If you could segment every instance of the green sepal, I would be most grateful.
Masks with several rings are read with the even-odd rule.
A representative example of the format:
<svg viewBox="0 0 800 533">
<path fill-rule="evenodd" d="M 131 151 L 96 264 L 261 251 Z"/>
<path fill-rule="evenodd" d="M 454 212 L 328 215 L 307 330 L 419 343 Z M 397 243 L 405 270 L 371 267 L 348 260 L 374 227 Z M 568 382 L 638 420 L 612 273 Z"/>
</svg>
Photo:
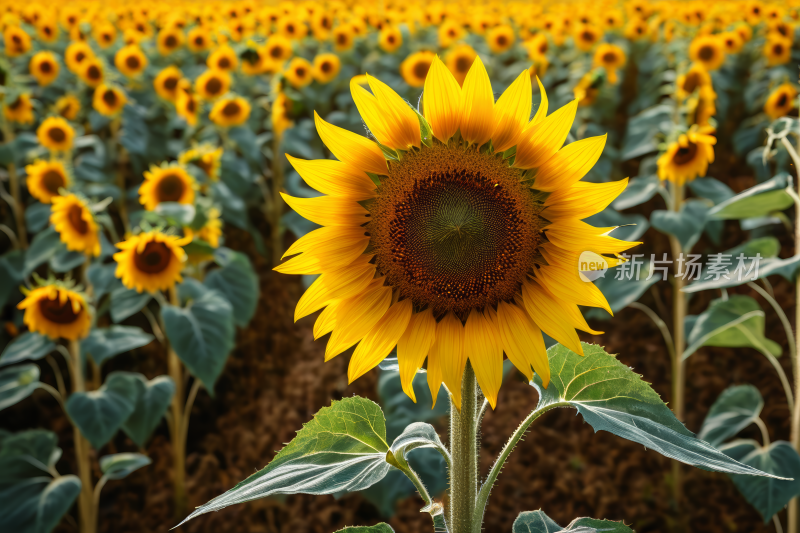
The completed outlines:
<svg viewBox="0 0 800 533">
<path fill-rule="evenodd" d="M 370 177 L 370 178 L 375 185 L 379 187 L 381 186 L 381 179 L 380 175 L 368 172 L 365 173 Z"/>
</svg>

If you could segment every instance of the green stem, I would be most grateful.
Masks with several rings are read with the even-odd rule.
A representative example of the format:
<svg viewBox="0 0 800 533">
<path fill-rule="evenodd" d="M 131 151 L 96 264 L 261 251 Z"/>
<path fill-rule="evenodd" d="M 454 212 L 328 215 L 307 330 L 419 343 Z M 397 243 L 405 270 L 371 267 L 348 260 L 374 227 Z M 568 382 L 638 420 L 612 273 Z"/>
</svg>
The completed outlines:
<svg viewBox="0 0 800 533">
<path fill-rule="evenodd" d="M 74 445 L 77 465 L 81 482 L 81 491 L 78 498 L 78 504 L 80 527 L 80 533 L 95 533 L 97 524 L 92 521 L 94 514 L 93 506 L 92 479 L 89 452 L 89 443 L 83 436 L 77 426 L 73 426 L 74 430 Z M 69 344 L 70 363 L 72 383 L 72 392 L 85 392 L 85 387 L 83 368 L 81 362 L 79 342 L 73 339 Z"/>
<path fill-rule="evenodd" d="M 475 374 L 468 361 L 462 379 L 462 403 L 460 411 L 451 401 L 450 417 L 451 425 L 450 431 L 452 466 L 450 473 L 450 500 L 449 519 L 450 533 L 472 533 L 473 513 L 476 501 L 478 476 L 477 475 L 477 390 Z"/>
<path fill-rule="evenodd" d="M 790 356 L 792 360 L 792 365 L 796 364 L 795 357 L 792 356 L 796 353 L 796 343 L 794 334 L 791 327 L 790 321 L 778 302 L 766 291 L 756 284 L 752 282 L 748 282 L 748 286 L 760 294 L 772 307 L 778 316 L 785 331 Z"/>
<path fill-rule="evenodd" d="M 175 385 L 175 391 L 171 404 L 171 419 L 170 430 L 172 443 L 174 484 L 174 500 L 175 506 L 174 513 L 176 518 L 183 518 L 186 513 L 187 498 L 185 486 L 185 445 L 183 437 L 184 433 L 184 412 L 185 408 L 184 397 L 184 384 L 182 363 L 170 345 L 167 356 L 168 372 Z M 176 288 L 172 287 L 169 291 L 170 303 L 175 306 L 180 305 Z"/>
</svg>

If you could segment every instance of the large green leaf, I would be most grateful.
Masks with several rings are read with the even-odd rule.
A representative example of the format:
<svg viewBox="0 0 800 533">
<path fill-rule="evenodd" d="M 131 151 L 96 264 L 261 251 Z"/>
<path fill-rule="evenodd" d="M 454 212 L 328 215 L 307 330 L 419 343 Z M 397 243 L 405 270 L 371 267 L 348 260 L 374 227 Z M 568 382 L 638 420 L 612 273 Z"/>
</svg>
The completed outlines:
<svg viewBox="0 0 800 533">
<path fill-rule="evenodd" d="M 748 384 L 728 387 L 715 401 L 705 419 L 699 432 L 698 437 L 718 447 L 728 439 L 732 437 L 751 424 L 758 418 L 764 405 L 763 399 L 759 391 L 753 386 Z"/>
<path fill-rule="evenodd" d="M 233 310 L 229 301 L 216 290 L 208 290 L 191 302 L 185 308 L 168 305 L 161 307 L 167 337 L 176 353 L 192 374 L 202 381 L 209 393 L 213 395 L 213 387 L 223 368 L 234 343 L 235 328 L 233 320 Z"/>
<path fill-rule="evenodd" d="M 234 319 L 237 326 L 244 327 L 250 322 L 256 310 L 260 290 L 258 278 L 248 257 L 241 253 L 225 248 L 218 248 L 214 254 L 215 259 L 221 268 L 211 271 L 206 277 L 204 284 L 211 288 L 219 291 L 229 300 L 232 306 Z"/>
<path fill-rule="evenodd" d="M 123 424 L 122 429 L 139 447 L 143 448 L 168 409 L 175 391 L 175 384 L 169 376 L 160 376 L 148 381 L 144 376 L 140 375 L 137 384 L 139 390 L 136 404 L 132 413 Z"/>
<path fill-rule="evenodd" d="M 38 360 L 43 358 L 56 349 L 56 345 L 46 337 L 37 333 L 31 332 L 26 332 L 12 340 L 5 348 L 0 357 L 0 367 L 27 360 Z"/>
<path fill-rule="evenodd" d="M 21 249 L 12 251 L 0 256 L 0 286 L 0 307 L 4 306 L 12 295 L 20 296 L 19 286 L 24 278 L 25 251 Z"/>
<path fill-rule="evenodd" d="M 705 227 L 708 207 L 704 202 L 697 200 L 687 200 L 681 207 L 681 211 L 656 210 L 651 213 L 651 223 L 654 228 L 663 233 L 677 237 L 684 251 L 690 250 L 699 239 Z"/>
<path fill-rule="evenodd" d="M 720 219 L 743 219 L 767 216 L 777 211 L 783 211 L 793 204 L 792 197 L 786 192 L 787 180 L 785 175 L 779 175 L 765 182 L 752 187 L 717 205 L 709 211 L 709 217 Z"/>
<path fill-rule="evenodd" d="M 520 513 L 513 523 L 512 530 L 513 533 L 556 533 L 561 532 L 584 533 L 634 533 L 632 529 L 619 522 L 589 518 L 579 518 L 574 520 L 567 526 L 563 528 L 550 519 L 543 511 L 539 510 Z"/>
<path fill-rule="evenodd" d="M 118 323 L 138 312 L 152 299 L 152 295 L 146 292 L 139 293 L 133 289 L 128 289 L 123 286 L 119 286 L 111 292 L 111 306 L 110 311 L 113 322 Z"/>
<path fill-rule="evenodd" d="M 574 407 L 597 432 L 603 430 L 637 443 L 668 457 L 707 470 L 750 475 L 771 475 L 733 460 L 706 442 L 699 439 L 680 422 L 652 388 L 629 368 L 607 353 L 600 346 L 582 343 L 586 355 L 582 357 L 561 345 L 555 345 L 548 350 L 551 372 L 551 381 L 548 388 L 544 390 L 540 377 L 536 374 L 533 384 L 541 394 L 537 411 L 569 406 Z"/>
<path fill-rule="evenodd" d="M 24 271 L 25 277 L 32 272 L 40 265 L 50 260 L 57 252 L 60 248 L 61 243 L 59 235 L 53 227 L 51 226 L 36 235 L 31 242 L 30 246 L 26 252 L 25 259 Z"/>
<path fill-rule="evenodd" d="M 50 258 L 49 263 L 50 269 L 57 273 L 63 273 L 71 271 L 86 262 L 86 256 L 84 253 L 75 251 L 69 251 L 63 243 L 62 244 L 56 253 Z"/>
<path fill-rule="evenodd" d="M 387 524 L 382 522 L 372 526 L 356 526 L 346 527 L 334 533 L 394 533 L 394 530 Z"/>
<path fill-rule="evenodd" d="M 719 280 L 703 280 L 695 282 L 683 288 L 682 291 L 688 293 L 698 292 L 703 290 L 727 288 L 738 286 L 759 279 L 765 278 L 774 274 L 779 274 L 792 283 L 795 281 L 796 274 L 800 266 L 800 254 L 785 259 L 773 258 L 768 258 L 759 261 L 757 276 L 755 271 L 749 276 L 745 276 L 746 272 L 741 276 L 735 275 L 730 275 L 728 280 L 721 276 Z M 749 261 L 746 266 L 749 270 Z"/>
<path fill-rule="evenodd" d="M 40 372 L 38 366 L 34 364 L 25 364 L 0 370 L 0 411 L 14 405 L 29 396 L 38 388 Z"/>
<path fill-rule="evenodd" d="M 138 378 L 136 374 L 124 372 L 111 372 L 102 387 L 94 391 L 71 394 L 66 403 L 66 409 L 73 422 L 92 445 L 95 449 L 99 449 L 107 443 L 122 426 L 127 419 L 133 412 L 137 402 L 139 391 L 137 384 Z"/>
<path fill-rule="evenodd" d="M 45 228 L 49 222 L 51 214 L 51 205 L 37 202 L 28 206 L 25 211 L 25 224 L 29 232 L 38 232 Z"/>
<path fill-rule="evenodd" d="M 323 408 L 298 432 L 296 437 L 276 455 L 272 462 L 222 495 L 199 507 L 186 518 L 184 522 L 202 514 L 218 510 L 228 506 L 276 494 L 333 494 L 338 492 L 362 490 L 372 485 L 384 477 L 391 467 L 385 458 L 389 448 L 385 438 L 385 420 L 380 407 L 369 400 L 357 396 L 333 402 L 331 406 Z"/>
<path fill-rule="evenodd" d="M 51 474 L 52 469 L 61 456 L 62 451 L 57 446 L 57 437 L 55 433 L 46 430 L 36 429 L 6 434 L 0 442 L 0 483 L 8 483 L 32 477 L 38 477 Z"/>
<path fill-rule="evenodd" d="M 765 337 L 765 315 L 758 302 L 749 296 L 739 295 L 733 295 L 726 299 L 715 299 L 704 312 L 699 315 L 687 337 L 688 346 L 682 355 L 685 360 L 702 346 L 727 347 L 737 348 L 742 347 L 751 347 L 762 353 L 769 353 L 775 356 L 781 355 L 782 350 L 779 344 Z"/>
<path fill-rule="evenodd" d="M 125 478 L 131 473 L 147 465 L 151 464 L 152 461 L 146 456 L 138 453 L 119 453 L 101 457 L 99 461 L 101 470 L 105 477 L 112 480 L 117 480 Z"/>
<path fill-rule="evenodd" d="M 720 204 L 736 195 L 726 184 L 721 181 L 711 177 L 704 178 L 698 178 L 689 182 L 688 186 L 696 196 L 709 199 L 715 204 Z"/>
<path fill-rule="evenodd" d="M 53 530 L 73 504 L 80 492 L 81 482 L 76 476 L 67 475 L 55 478 L 43 477 L 34 477 L 11 484 L 7 484 L 0 481 L 0 521 L 5 531 L 17 533 L 48 533 Z"/>
<path fill-rule="evenodd" d="M 751 440 L 735 440 L 721 447 L 721 451 L 742 463 L 772 474 L 790 479 L 778 479 L 737 475 L 731 476 L 735 484 L 747 501 L 757 509 L 764 519 L 765 524 L 769 522 L 773 515 L 785 507 L 789 500 L 800 493 L 800 456 L 790 443 L 783 441 L 776 441 L 766 448 Z"/>
<path fill-rule="evenodd" d="M 103 296 L 109 292 L 115 287 L 115 283 L 117 279 L 115 275 L 116 263 L 105 264 L 94 262 L 86 269 L 86 274 L 88 281 L 92 286 L 94 299 L 98 300 Z"/>
<path fill-rule="evenodd" d="M 155 338 L 144 331 L 139 327 L 113 325 L 107 328 L 95 328 L 90 333 L 81 343 L 81 353 L 91 356 L 98 365 L 102 365 L 105 361 L 119 354 L 147 345 Z"/>
</svg>

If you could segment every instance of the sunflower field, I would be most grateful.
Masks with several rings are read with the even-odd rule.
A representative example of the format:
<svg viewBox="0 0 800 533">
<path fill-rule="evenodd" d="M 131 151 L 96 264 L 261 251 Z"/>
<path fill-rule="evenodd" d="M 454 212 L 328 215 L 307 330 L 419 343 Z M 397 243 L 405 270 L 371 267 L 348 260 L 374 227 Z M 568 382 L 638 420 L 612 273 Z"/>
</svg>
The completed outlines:
<svg viewBox="0 0 800 533">
<path fill-rule="evenodd" d="M 598 0 L 499 1 L 219 0 L 0 2 L 0 533 L 254 532 L 643 533 L 800 531 L 800 1 Z"/>
</svg>

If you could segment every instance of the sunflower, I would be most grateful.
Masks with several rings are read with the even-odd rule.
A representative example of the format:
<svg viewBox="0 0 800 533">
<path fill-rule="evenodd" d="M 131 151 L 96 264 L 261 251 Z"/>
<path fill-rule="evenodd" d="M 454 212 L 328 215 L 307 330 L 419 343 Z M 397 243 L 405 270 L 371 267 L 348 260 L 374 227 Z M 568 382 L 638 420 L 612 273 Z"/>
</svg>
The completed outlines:
<svg viewBox="0 0 800 533">
<path fill-rule="evenodd" d="M 223 148 L 206 143 L 200 145 L 181 153 L 178 158 L 178 162 L 182 165 L 192 164 L 202 169 L 211 181 L 218 181 L 220 176 L 220 168 L 221 158 L 223 154 Z"/>
<path fill-rule="evenodd" d="M 411 54 L 401 63 L 400 67 L 401 75 L 408 85 L 415 87 L 423 87 L 426 77 L 433 61 L 436 56 L 433 52 L 427 51 L 422 51 Z"/>
<path fill-rule="evenodd" d="M 108 48 L 113 45 L 116 39 L 117 33 L 115 26 L 107 22 L 96 24 L 93 28 L 93 35 L 95 40 L 102 49 Z"/>
<path fill-rule="evenodd" d="M 785 64 L 791 60 L 792 48 L 792 41 L 775 34 L 769 35 L 764 48 L 764 54 L 767 60 L 769 66 L 773 66 Z"/>
<path fill-rule="evenodd" d="M 22 93 L 12 103 L 3 106 L 4 116 L 7 121 L 23 124 L 29 124 L 34 122 L 33 106 L 29 94 Z"/>
<path fill-rule="evenodd" d="M 208 56 L 206 63 L 209 69 L 217 70 L 230 71 L 235 70 L 238 65 L 238 58 L 236 53 L 229 45 L 225 44 L 218 47 Z"/>
<path fill-rule="evenodd" d="M 768 28 L 768 35 L 774 34 L 787 39 L 793 41 L 795 30 L 795 26 L 789 22 L 778 20 L 779 21 L 770 22 Z"/>
<path fill-rule="evenodd" d="M 48 43 L 53 43 L 59 38 L 59 32 L 57 24 L 51 20 L 42 20 L 36 24 L 37 35 L 41 41 Z"/>
<path fill-rule="evenodd" d="M 83 295 L 58 284 L 53 283 L 35 289 L 26 293 L 26 297 L 16 307 L 24 311 L 23 321 L 30 331 L 42 334 L 54 340 L 61 338 L 69 340 L 77 340 L 87 336 L 91 328 L 92 318 Z"/>
<path fill-rule="evenodd" d="M 38 84 L 43 87 L 52 83 L 58 76 L 60 68 L 55 55 L 51 52 L 47 51 L 42 51 L 34 54 L 29 63 L 29 72 L 36 79 Z"/>
<path fill-rule="evenodd" d="M 588 25 L 579 25 L 575 30 L 573 37 L 577 48 L 583 51 L 590 51 L 599 41 L 602 33 L 595 27 Z"/>
<path fill-rule="evenodd" d="M 790 82 L 785 82 L 769 94 L 764 106 L 764 111 L 770 118 L 774 120 L 788 114 L 793 109 L 798 93 L 794 86 Z"/>
<path fill-rule="evenodd" d="M 118 70 L 123 74 L 129 78 L 133 78 L 139 76 L 145 69 L 148 63 L 147 58 L 138 45 L 128 45 L 123 47 L 116 53 L 114 63 Z"/>
<path fill-rule="evenodd" d="M 206 223 L 196 232 L 196 236 L 208 243 L 213 248 L 217 248 L 219 245 L 219 241 L 222 234 L 222 222 L 220 218 L 220 211 L 215 208 L 211 208 L 206 213 Z"/>
<path fill-rule="evenodd" d="M 270 71 L 274 68 L 274 64 L 270 61 L 265 47 L 261 46 L 256 46 L 254 42 L 248 41 L 248 47 L 241 57 L 242 61 L 241 66 L 242 71 L 245 75 L 252 76 L 258 75 Z"/>
<path fill-rule="evenodd" d="M 284 131 L 294 125 L 291 115 L 292 103 L 284 93 L 280 91 L 272 105 L 271 120 L 273 133 L 277 138 L 281 137 Z"/>
<path fill-rule="evenodd" d="M 306 36 L 308 29 L 304 23 L 293 16 L 284 16 L 286 17 L 281 17 L 277 23 L 277 29 L 278 33 L 289 39 L 300 40 Z"/>
<path fill-rule="evenodd" d="M 124 286 L 140 293 L 144 291 L 151 293 L 161 290 L 165 291 L 173 287 L 178 282 L 182 282 L 181 270 L 186 259 L 186 254 L 182 247 L 188 243 L 187 239 L 165 234 L 158 231 L 150 231 L 135 235 L 116 245 L 121 251 L 112 255 L 117 264 L 115 273 L 116 277 L 121 279 Z"/>
<path fill-rule="evenodd" d="M 91 256 L 99 256 L 101 249 L 98 226 L 90 209 L 84 200 L 73 194 L 69 194 L 65 196 L 55 196 L 51 197 L 52 209 L 50 221 L 59 235 L 62 242 L 66 244 L 67 250 L 81 252 Z"/>
<path fill-rule="evenodd" d="M 231 78 L 227 71 L 209 69 L 202 73 L 195 81 L 195 91 L 202 99 L 211 101 L 216 99 L 225 94 L 229 91 L 231 83 Z"/>
<path fill-rule="evenodd" d="M 622 13 L 618 10 L 610 10 L 605 12 L 601 18 L 602 24 L 608 29 L 616 29 L 621 27 L 623 22 L 623 17 Z"/>
<path fill-rule="evenodd" d="M 183 76 L 182 71 L 173 65 L 165 68 L 156 76 L 153 83 L 156 93 L 162 98 L 171 102 L 175 102 L 177 98 L 178 85 Z"/>
<path fill-rule="evenodd" d="M 336 51 L 346 51 L 352 49 L 355 34 L 351 25 L 347 24 L 343 24 L 336 27 L 333 31 L 333 39 L 334 47 Z"/>
<path fill-rule="evenodd" d="M 174 165 L 161 167 L 153 165 L 150 170 L 144 172 L 144 182 L 139 186 L 140 203 L 149 211 L 153 211 L 161 202 L 174 202 L 182 204 L 193 204 L 195 200 L 196 181 L 182 166 Z"/>
<path fill-rule="evenodd" d="M 313 69 L 313 76 L 320 84 L 325 84 L 335 79 L 339 72 L 341 67 L 341 62 L 337 54 L 327 53 L 318 55 L 314 58 Z"/>
<path fill-rule="evenodd" d="M 80 100 L 74 94 L 68 94 L 61 97 L 56 101 L 54 106 L 56 113 L 68 120 L 75 120 L 81 108 Z"/>
<path fill-rule="evenodd" d="M 174 27 L 167 27 L 159 31 L 156 41 L 158 50 L 161 55 L 164 56 L 170 55 L 182 46 L 184 42 L 184 36 L 182 31 L 178 28 L 173 26 Z"/>
<path fill-rule="evenodd" d="M 448 48 L 455 42 L 462 38 L 464 34 L 463 28 L 459 23 L 454 20 L 447 20 L 438 28 L 438 36 L 439 46 L 443 48 Z"/>
<path fill-rule="evenodd" d="M 637 17 L 636 17 L 629 20 L 625 27 L 624 32 L 625 37 L 631 40 L 636 41 L 647 36 L 649 32 L 649 27 L 645 21 Z"/>
<path fill-rule="evenodd" d="M 330 34 L 333 24 L 333 18 L 326 12 L 321 10 L 315 12 L 310 21 L 313 34 L 316 40 L 321 41 L 327 40 Z"/>
<path fill-rule="evenodd" d="M 4 52 L 7 57 L 16 57 L 27 53 L 31 47 L 31 38 L 24 30 L 17 26 L 7 26 L 3 32 L 5 49 Z"/>
<path fill-rule="evenodd" d="M 619 46 L 602 42 L 597 48 L 594 55 L 593 62 L 593 67 L 602 67 L 605 69 L 609 83 L 614 84 L 618 83 L 617 69 L 624 67 L 626 60 L 626 56 L 624 52 Z"/>
<path fill-rule="evenodd" d="M 749 42 L 752 38 L 752 29 L 747 23 L 741 23 L 735 26 L 734 30 L 740 37 L 743 42 Z"/>
<path fill-rule="evenodd" d="M 187 47 L 193 52 L 198 53 L 209 49 L 212 44 L 212 38 L 206 29 L 201 26 L 197 26 L 188 32 L 187 39 Z"/>
<path fill-rule="evenodd" d="M 500 25 L 489 30 L 486 35 L 486 42 L 490 49 L 494 53 L 501 53 L 506 51 L 512 47 L 516 40 L 513 28 L 508 25 Z"/>
<path fill-rule="evenodd" d="M 735 31 L 726 32 L 720 35 L 723 42 L 725 48 L 725 52 L 729 54 L 734 54 L 739 53 L 744 43 L 739 33 Z"/>
<path fill-rule="evenodd" d="M 533 62 L 547 57 L 547 53 L 549 48 L 549 42 L 546 35 L 543 33 L 539 33 L 523 43 L 528 52 L 528 56 Z"/>
<path fill-rule="evenodd" d="M 388 25 L 378 33 L 378 45 L 385 53 L 393 53 L 403 44 L 403 37 L 401 32 L 396 26 Z"/>
<path fill-rule="evenodd" d="M 81 68 L 78 73 L 79 77 L 90 87 L 95 88 L 103 82 L 104 76 L 104 69 L 103 64 L 99 59 L 92 57 L 83 61 Z"/>
<path fill-rule="evenodd" d="M 93 107 L 100 115 L 111 117 L 117 115 L 123 109 L 127 102 L 127 98 L 124 92 L 118 87 L 103 83 L 96 88 L 93 95 Z"/>
<path fill-rule="evenodd" d="M 47 117 L 39 126 L 37 130 L 37 137 L 40 143 L 51 151 L 65 151 L 73 148 L 74 130 L 64 118 L 60 117 Z"/>
<path fill-rule="evenodd" d="M 72 72 L 78 74 L 85 61 L 94 57 L 94 54 L 91 48 L 87 43 L 81 42 L 72 42 L 66 49 L 64 56 L 67 67 Z"/>
<path fill-rule="evenodd" d="M 283 197 L 299 214 L 323 226 L 298 240 L 285 254 L 292 257 L 275 270 L 293 274 L 321 274 L 299 301 L 294 318 L 299 319 L 325 307 L 314 328 L 315 338 L 332 332 L 325 354 L 326 361 L 359 343 L 350 361 L 348 377 L 351 382 L 374 367 L 397 346 L 402 387 L 413 398 L 411 381 L 427 356 L 427 377 L 434 399 L 443 381 L 460 407 L 461 375 L 469 360 L 486 397 L 494 408 L 502 377 L 503 351 L 529 380 L 535 370 L 547 386 L 550 371 L 540 329 L 577 353 L 583 353 L 575 328 L 591 331 L 576 306 L 610 307 L 594 285 L 580 281 L 577 266 L 581 251 L 616 254 L 634 245 L 606 235 L 610 228 L 595 228 L 580 220 L 604 209 L 625 187 L 628 181 L 598 184 L 579 181 L 600 157 L 606 137 L 586 138 L 559 150 L 569 133 L 577 108 L 575 101 L 547 116 L 547 99 L 531 121 L 531 78 L 525 70 L 495 103 L 488 75 L 479 57 L 475 60 L 462 89 L 444 64 L 435 57 L 423 90 L 424 127 L 411 107 L 386 85 L 370 76 L 372 94 L 354 83 L 350 88 L 362 118 L 381 145 L 315 117 L 321 139 L 339 160 L 291 161 L 304 180 L 324 195 L 317 198 Z M 396 150 L 401 157 L 387 161 L 383 150 Z M 434 138 L 419 137 L 430 126 Z"/>
<path fill-rule="evenodd" d="M 223 127 L 238 126 L 246 122 L 250 115 L 251 107 L 249 103 L 246 99 L 239 97 L 225 98 L 217 101 L 212 108 L 209 114 L 209 118 L 216 124 Z"/>
<path fill-rule="evenodd" d="M 702 65 L 706 70 L 711 71 L 718 69 L 724 63 L 725 57 L 725 45 L 722 39 L 716 35 L 700 35 L 691 42 L 689 49 L 689 55 L 692 60 Z"/>
<path fill-rule="evenodd" d="M 716 101 L 717 95 L 712 87 L 704 87 L 697 94 L 690 97 L 687 103 L 687 108 L 688 112 L 687 121 L 690 124 L 696 124 L 699 126 L 706 126 L 710 125 L 710 120 L 716 113 Z"/>
<path fill-rule="evenodd" d="M 463 85 L 464 80 L 478 54 L 475 51 L 470 45 L 462 44 L 449 51 L 445 57 L 445 63 L 448 68 L 460 85 Z"/>
<path fill-rule="evenodd" d="M 292 56 L 292 44 L 290 40 L 280 35 L 272 35 L 267 40 L 264 46 L 265 46 L 267 56 L 272 64 L 281 64 Z"/>
<path fill-rule="evenodd" d="M 715 131 L 714 127 L 693 125 L 686 134 L 681 134 L 677 141 L 670 143 L 665 152 L 658 158 L 658 175 L 661 180 L 668 180 L 679 185 L 683 184 L 696 178 L 705 176 L 709 164 L 714 161 L 714 151 L 713 146 L 716 142 L 716 138 L 712 135 Z"/>
<path fill-rule="evenodd" d="M 603 77 L 598 75 L 595 71 L 590 71 L 583 76 L 576 85 L 573 90 L 574 96 L 580 107 L 593 105 L 599 93 L 603 81 Z"/>
<path fill-rule="evenodd" d="M 284 75 L 291 85 L 296 88 L 304 87 L 311 83 L 314 71 L 312 65 L 305 59 L 301 57 L 294 57 L 284 71 Z"/>
<path fill-rule="evenodd" d="M 699 63 L 694 63 L 685 74 L 678 76 L 676 83 L 676 95 L 678 99 L 684 99 L 692 95 L 695 91 L 708 89 L 712 89 L 712 82 L 711 77 L 707 70 Z"/>
<path fill-rule="evenodd" d="M 53 198 L 60 195 L 59 189 L 66 188 L 70 185 L 71 180 L 63 164 L 57 160 L 46 161 L 42 160 L 36 160 L 33 164 L 27 165 L 25 168 L 27 174 L 26 183 L 28 190 L 32 196 L 42 203 L 49 204 Z"/>
<path fill-rule="evenodd" d="M 178 84 L 176 100 L 175 102 L 177 114 L 185 119 L 187 123 L 193 126 L 197 124 L 197 119 L 199 111 L 200 105 L 198 98 L 195 94 L 191 92 L 191 83 L 187 80 L 181 80 Z"/>
</svg>

